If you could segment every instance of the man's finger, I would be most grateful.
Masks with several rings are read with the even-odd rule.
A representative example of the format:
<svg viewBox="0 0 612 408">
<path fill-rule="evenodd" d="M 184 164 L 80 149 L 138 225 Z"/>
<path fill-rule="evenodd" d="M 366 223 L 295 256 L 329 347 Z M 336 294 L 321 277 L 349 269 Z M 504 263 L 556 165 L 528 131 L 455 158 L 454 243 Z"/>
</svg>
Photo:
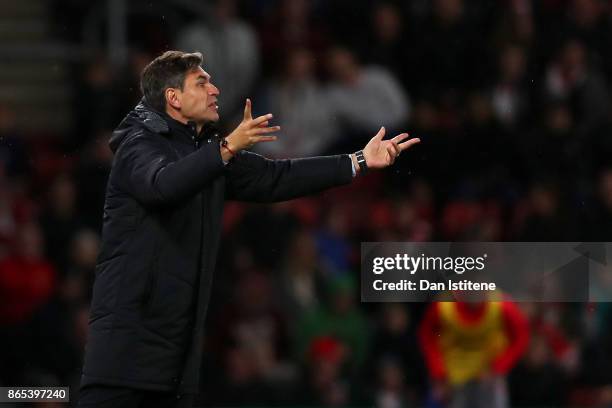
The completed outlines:
<svg viewBox="0 0 612 408">
<path fill-rule="evenodd" d="M 252 115 L 251 110 L 252 109 L 251 105 L 251 101 L 248 97 L 246 100 L 244 112 L 244 120 L 248 120 L 252 119 Z"/>
<path fill-rule="evenodd" d="M 411 139 L 399 144 L 400 150 L 403 151 L 409 148 L 414 145 L 419 143 L 421 141 L 420 138 L 415 138 Z"/>
<path fill-rule="evenodd" d="M 383 126 L 374 137 L 374 139 L 381 140 L 384 138 L 385 134 L 385 130 L 384 126 Z"/>
<path fill-rule="evenodd" d="M 259 126 L 263 123 L 273 118 L 273 116 L 270 112 L 269 114 L 263 115 L 256 118 L 252 120 L 251 125 L 254 126 Z"/>
<path fill-rule="evenodd" d="M 277 140 L 277 136 L 270 135 L 272 136 L 255 136 L 251 138 L 252 143 L 267 142 L 273 141 Z"/>
<path fill-rule="evenodd" d="M 409 137 L 409 134 L 407 133 L 402 133 L 391 139 L 391 140 L 397 143 L 399 143 L 403 141 L 404 140 Z"/>
<path fill-rule="evenodd" d="M 271 126 L 273 127 L 259 128 L 256 131 L 257 134 L 263 134 L 272 133 L 280 130 L 281 129 L 280 126 Z"/>
<path fill-rule="evenodd" d="M 395 154 L 395 156 L 399 156 L 399 155 L 401 152 L 401 150 L 398 144 L 392 140 L 390 140 L 390 143 L 393 147 Z"/>
</svg>

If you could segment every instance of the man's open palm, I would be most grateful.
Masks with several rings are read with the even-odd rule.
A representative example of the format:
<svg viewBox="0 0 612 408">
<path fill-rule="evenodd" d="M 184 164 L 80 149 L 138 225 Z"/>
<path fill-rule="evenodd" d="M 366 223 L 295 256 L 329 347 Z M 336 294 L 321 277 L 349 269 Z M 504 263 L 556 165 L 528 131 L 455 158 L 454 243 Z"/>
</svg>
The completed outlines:
<svg viewBox="0 0 612 408">
<path fill-rule="evenodd" d="M 391 139 L 383 140 L 385 133 L 385 128 L 381 127 L 379 131 L 367 144 L 363 150 L 363 154 L 367 165 L 370 168 L 383 168 L 392 165 L 401 152 L 420 142 L 420 138 L 416 138 L 405 140 L 410 136 L 406 133 L 402 133 Z"/>
</svg>

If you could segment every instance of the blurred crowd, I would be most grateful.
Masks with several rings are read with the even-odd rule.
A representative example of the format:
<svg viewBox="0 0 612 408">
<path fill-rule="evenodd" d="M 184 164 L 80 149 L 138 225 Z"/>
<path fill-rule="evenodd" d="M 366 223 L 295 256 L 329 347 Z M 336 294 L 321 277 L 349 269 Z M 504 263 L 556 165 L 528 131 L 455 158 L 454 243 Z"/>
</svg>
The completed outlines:
<svg viewBox="0 0 612 408">
<path fill-rule="evenodd" d="M 256 114 L 272 112 L 283 129 L 278 141 L 261 146 L 259 152 L 272 158 L 355 152 L 384 124 L 388 134 L 406 130 L 423 141 L 388 170 L 357 178 L 352 185 L 309 198 L 265 206 L 231 202 L 226 205 L 222 246 L 207 323 L 200 402 L 207 406 L 378 406 L 386 408 L 436 405 L 417 331 L 428 305 L 359 303 L 360 241 L 610 241 L 612 226 L 612 3 L 602 0 L 425 0 L 401 1 L 218 0 L 206 2 L 207 12 L 199 16 L 172 2 L 128 2 L 129 60 L 117 67 L 102 51 L 72 66 L 75 120 L 71 132 L 27 134 L 14 126 L 14 113 L 9 105 L 0 108 L 0 385 L 68 385 L 77 393 L 87 327 L 89 302 L 100 236 L 106 178 L 113 159 L 107 144 L 112 130 L 141 97 L 138 84 L 140 71 L 154 56 L 167 49 L 202 52 L 213 82 L 220 88 L 221 126 L 228 130 L 238 123 L 245 96 L 251 96 Z M 530 332 L 526 351 L 508 377 L 511 406 L 567 406 L 612 407 L 612 309 L 609 304 L 520 304 Z M 94 6 L 88 2 L 54 0 L 52 21 L 57 37 L 66 42 L 79 43 L 79 17 Z"/>
</svg>

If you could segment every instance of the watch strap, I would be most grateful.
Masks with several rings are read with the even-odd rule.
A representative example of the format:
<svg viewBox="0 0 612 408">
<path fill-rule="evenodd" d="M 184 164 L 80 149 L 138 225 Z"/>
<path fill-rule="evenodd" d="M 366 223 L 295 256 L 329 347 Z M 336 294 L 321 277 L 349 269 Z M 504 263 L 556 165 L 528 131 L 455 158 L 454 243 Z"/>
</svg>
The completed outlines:
<svg viewBox="0 0 612 408">
<path fill-rule="evenodd" d="M 368 169 L 368 167 L 365 158 L 363 154 L 363 150 L 358 150 L 355 154 L 360 170 L 363 174 L 367 173 Z"/>
</svg>

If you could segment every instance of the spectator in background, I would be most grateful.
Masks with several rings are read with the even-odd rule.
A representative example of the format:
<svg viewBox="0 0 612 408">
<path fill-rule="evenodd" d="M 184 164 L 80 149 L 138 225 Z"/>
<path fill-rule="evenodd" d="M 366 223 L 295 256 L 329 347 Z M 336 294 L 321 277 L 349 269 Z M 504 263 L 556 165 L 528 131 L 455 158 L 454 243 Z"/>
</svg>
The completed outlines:
<svg viewBox="0 0 612 408">
<path fill-rule="evenodd" d="M 18 221 L 16 218 L 15 203 L 16 199 L 11 185 L 6 179 L 4 174 L 0 173 L 0 258 L 3 258 L 10 249 L 10 245 L 16 234 L 18 227 Z"/>
<path fill-rule="evenodd" d="M 30 172 L 30 162 L 27 153 L 28 153 L 24 138 L 22 134 L 18 129 L 16 125 L 15 112 L 8 106 L 0 103 L 0 161 L 3 173 L 11 177 L 27 176 Z"/>
<path fill-rule="evenodd" d="M 349 243 L 350 225 L 350 216 L 345 209 L 338 207 L 335 208 L 329 208 L 325 215 L 322 228 L 316 232 L 316 237 L 317 247 L 321 264 L 325 265 L 330 276 L 344 275 L 351 265 L 351 247 Z"/>
<path fill-rule="evenodd" d="M 411 164 L 410 169 L 415 173 L 428 178 L 436 188 L 446 192 L 448 181 L 448 175 L 453 173 L 455 169 L 450 159 L 454 153 L 451 148 L 452 135 L 448 133 L 444 127 L 443 113 L 437 100 L 431 95 L 429 97 L 416 100 L 414 104 L 414 108 L 411 115 L 411 122 L 414 134 L 418 134 L 422 136 L 426 142 L 422 144 L 422 148 L 420 153 Z"/>
<path fill-rule="evenodd" d="M 77 193 L 75 184 L 70 175 L 59 175 L 52 183 L 49 189 L 47 203 L 40 217 L 40 223 L 44 234 L 46 245 L 46 255 L 53 263 L 57 267 L 59 272 L 63 276 L 68 268 L 69 262 L 69 248 L 72 240 L 77 231 L 82 225 L 76 203 L 76 197 Z"/>
<path fill-rule="evenodd" d="M 278 269 L 282 260 L 277 254 L 285 252 L 290 241 L 286 238 L 292 235 L 301 225 L 300 221 L 292 211 L 290 203 L 281 203 L 266 207 L 256 207 L 250 209 L 231 232 L 227 235 L 234 245 L 249 253 L 252 262 L 268 269 Z M 236 263 L 242 259 L 234 254 L 238 252 L 230 249 L 228 253 L 228 261 Z M 266 240 L 262 240 L 259 231 L 266 230 L 268 235 Z M 253 265 L 242 265 L 248 267 Z"/>
<path fill-rule="evenodd" d="M 278 61 L 285 61 L 293 49 L 309 49 L 316 55 L 322 52 L 329 43 L 327 29 L 321 20 L 316 19 L 315 2 L 308 0 L 277 0 L 276 11 L 266 18 L 260 26 L 260 41 L 264 64 L 265 73 L 269 75 L 278 75 Z"/>
<path fill-rule="evenodd" d="M 576 374 L 580 368 L 578 357 L 580 353 L 580 341 L 577 334 L 574 334 L 574 339 L 570 338 L 567 333 L 573 331 L 567 329 L 568 324 L 563 322 L 563 318 L 573 320 L 567 317 L 572 315 L 571 304 L 569 308 L 565 308 L 563 304 L 537 303 L 525 302 L 520 304 L 521 309 L 529 321 L 530 329 L 533 336 L 536 341 L 543 341 L 547 349 L 550 351 L 549 358 L 553 364 L 564 372 L 568 378 Z"/>
<path fill-rule="evenodd" d="M 330 50 L 328 56 L 328 68 L 332 78 L 329 89 L 329 102 L 334 108 L 335 113 L 348 132 L 361 132 L 370 133 L 379 128 L 381 123 L 386 123 L 390 129 L 398 129 L 409 119 L 410 107 L 408 98 L 400 84 L 385 68 L 372 66 L 362 67 L 350 50 L 338 47 Z"/>
<path fill-rule="evenodd" d="M 417 403 L 425 385 L 425 368 L 421 356 L 414 351 L 418 349 L 416 328 L 412 320 L 412 316 L 405 305 L 398 303 L 388 303 L 383 306 L 379 318 L 380 324 L 374 332 L 369 350 L 368 360 L 364 372 L 364 386 L 368 388 L 375 387 L 372 391 L 378 406 L 391 406 L 394 400 L 398 407 Z M 379 384 L 374 384 L 371 380 L 371 375 L 376 372 L 379 374 Z"/>
<path fill-rule="evenodd" d="M 100 244 L 100 238 L 98 234 L 91 230 L 83 229 L 76 233 L 71 243 L 71 264 L 65 279 L 63 285 L 67 292 L 65 297 L 73 299 L 74 303 L 87 303 L 91 300 L 91 295 L 90 291 L 93 284 L 96 262 Z"/>
<path fill-rule="evenodd" d="M 75 177 L 75 182 L 77 189 L 77 198 L 79 213 L 83 215 L 83 222 L 89 227 L 101 232 L 101 215 L 103 210 L 105 189 L 111 166 L 113 156 L 107 142 L 110 137 L 111 131 L 107 130 L 99 133 L 85 148 L 80 161 L 77 165 L 77 169 Z"/>
<path fill-rule="evenodd" d="M 336 141 L 339 131 L 336 120 L 333 115 L 334 107 L 321 86 L 315 78 L 315 62 L 313 54 L 309 50 L 302 48 L 297 48 L 290 51 L 285 64 L 285 69 L 281 76 L 272 81 L 264 90 L 264 94 L 262 99 L 263 111 L 277 112 L 277 118 L 283 125 L 283 136 L 275 143 L 263 144 L 257 147 L 257 151 L 274 158 L 301 157 L 320 154 Z"/>
<path fill-rule="evenodd" d="M 217 86 L 224 91 L 219 97 L 219 106 L 223 110 L 226 120 L 232 119 L 243 105 L 243 97 L 250 92 L 260 68 L 260 58 L 256 35 L 251 26 L 238 18 L 236 11 L 236 0 L 214 0 L 211 18 L 206 21 L 198 21 L 186 26 L 177 36 L 175 42 L 177 49 L 189 52 L 199 51 L 204 55 L 207 71 L 211 76 Z"/>
<path fill-rule="evenodd" d="M 116 93 L 121 99 L 120 104 L 123 111 L 128 109 L 137 104 L 141 97 L 140 82 L 140 74 L 149 62 L 154 56 L 142 49 L 135 47 L 130 49 L 128 56 L 129 59 L 121 71 L 116 88 Z M 99 129 L 102 131 L 111 132 L 113 129 Z"/>
<path fill-rule="evenodd" d="M 57 289 L 47 305 L 36 316 L 29 333 L 34 340 L 35 348 L 31 351 L 36 357 L 37 363 L 42 369 L 54 373 L 58 376 L 58 385 L 69 385 L 78 388 L 80 377 L 80 372 L 77 367 L 82 364 L 82 351 L 85 346 L 85 341 L 89 316 L 88 304 L 93 277 L 93 271 L 98 251 L 99 240 L 96 234 L 87 230 L 83 230 L 76 233 L 72 242 L 70 254 L 70 266 L 67 273 L 59 282 Z M 49 385 L 47 382 L 39 385 Z M 40 343 L 41 338 L 46 340 Z"/>
<path fill-rule="evenodd" d="M 315 308 L 307 313 L 299 322 L 296 332 L 296 345 L 301 361 L 308 356 L 308 351 L 313 339 L 322 336 L 330 336 L 344 344 L 347 361 L 351 366 L 350 370 L 355 374 L 365 360 L 368 344 L 368 336 L 367 323 L 364 316 L 355 303 L 355 284 L 350 276 L 341 276 L 333 279 L 328 283 L 327 304 Z"/>
<path fill-rule="evenodd" d="M 44 239 L 38 224 L 30 223 L 21 226 L 17 234 L 13 252 L 0 262 L 0 321 L 4 324 L 17 324 L 27 322 L 35 311 L 49 299 L 55 288 L 56 278 L 56 271 L 50 263 L 44 258 Z"/>
<path fill-rule="evenodd" d="M 509 300 L 497 301 L 471 301 L 467 293 L 453 302 L 434 302 L 429 307 L 419 329 L 419 338 L 432 381 L 432 398 L 439 402 L 447 402 L 454 408 L 503 408 L 509 406 L 505 377 L 521 356 L 528 344 L 529 330 L 526 320 L 515 304 Z"/>
<path fill-rule="evenodd" d="M 567 217 L 565 217 L 559 195 L 560 193 L 556 185 L 544 182 L 538 182 L 531 187 L 528 196 L 527 213 L 519 233 L 519 240 L 524 241 L 532 241 L 543 242 L 558 239 L 562 240 L 571 235 Z"/>
<path fill-rule="evenodd" d="M 222 359 L 222 376 L 217 372 L 215 378 L 210 380 L 212 384 L 210 391 L 204 396 L 214 404 L 220 406 L 247 406 L 258 405 L 267 406 L 274 405 L 275 401 L 273 390 L 266 383 L 261 376 L 257 363 L 254 358 L 250 355 L 248 350 L 238 347 L 230 347 Z"/>
<path fill-rule="evenodd" d="M 566 379 L 564 374 L 551 358 L 551 352 L 545 340 L 540 337 L 533 337 L 527 350 L 525 358 L 520 362 L 510 376 L 511 401 L 513 407 L 560 407 L 566 400 Z"/>
<path fill-rule="evenodd" d="M 612 234 L 612 168 L 607 168 L 602 170 L 599 176 L 594 203 L 591 210 L 586 215 L 587 222 L 585 224 L 584 239 L 588 241 L 601 242 L 606 242 Z"/>
<path fill-rule="evenodd" d="M 305 313 L 318 307 L 322 300 L 326 274 L 322 267 L 317 251 L 316 242 L 312 233 L 305 228 L 294 233 L 287 248 L 284 262 L 280 267 L 280 273 L 276 274 L 276 291 L 279 295 L 282 308 L 288 316 L 295 317 L 288 323 L 294 325 L 303 317 Z"/>
<path fill-rule="evenodd" d="M 557 56 L 548 67 L 546 74 L 546 86 L 545 90 L 547 98 L 566 102 L 571 108 L 574 116 L 578 119 L 576 129 L 579 135 L 583 135 L 602 123 L 607 118 L 610 111 L 610 95 L 607 82 L 596 67 L 592 64 L 590 52 L 580 41 L 573 39 L 564 43 Z"/>
<path fill-rule="evenodd" d="M 609 9 L 609 5 L 605 1 L 597 0 L 569 0 L 564 18 L 559 19 L 559 30 L 552 30 L 553 35 L 560 37 L 559 42 L 568 38 L 576 38 L 595 54 L 593 57 L 596 63 L 607 64 L 611 61 L 609 56 L 610 42 L 610 25 L 609 16 L 606 16 L 606 9 Z"/>
<path fill-rule="evenodd" d="M 534 7 L 538 5 L 528 0 L 511 0 L 513 1 L 502 2 L 503 6 L 499 10 L 499 15 L 493 30 L 492 28 L 494 41 L 492 45 L 497 49 L 503 49 L 506 44 L 513 43 L 522 47 L 530 53 L 536 53 L 543 50 L 536 47 L 535 41 L 537 38 L 536 33 L 536 21 L 534 17 Z M 539 58 L 541 56 L 535 55 Z"/>
<path fill-rule="evenodd" d="M 610 104 L 611 110 L 602 124 L 593 128 L 592 131 L 587 134 L 585 139 L 580 139 L 581 147 L 581 159 L 588 164 L 587 167 L 588 172 L 585 176 L 590 180 L 598 179 L 601 172 L 604 171 L 612 166 L 612 139 L 609 134 L 612 134 L 612 104 Z"/>
<path fill-rule="evenodd" d="M 560 176 L 564 184 L 573 185 L 580 178 L 586 176 L 590 163 L 583 161 L 583 155 L 587 150 L 581 141 L 585 139 L 578 131 L 579 119 L 566 102 L 552 102 L 544 107 L 540 123 L 533 130 L 528 144 L 524 143 L 519 145 L 527 176 L 533 179 L 542 178 L 549 178 L 553 180 Z"/>
<path fill-rule="evenodd" d="M 25 372 L 25 367 L 38 365 L 35 343 L 31 343 L 30 325 L 36 312 L 49 300 L 55 289 L 56 283 L 56 273 L 53 267 L 44 257 L 44 241 L 38 225 L 31 223 L 20 226 L 11 253 L 0 262 L 0 382 L 7 381 L 23 383 Z"/>
<path fill-rule="evenodd" d="M 448 204 L 443 208 L 440 225 L 440 233 L 442 238 L 449 241 L 453 241 L 457 240 L 462 241 L 498 241 L 501 236 L 500 226 L 501 222 L 501 210 L 499 204 L 495 200 L 479 201 L 469 197 L 450 200 Z"/>
<path fill-rule="evenodd" d="M 85 145 L 102 129 L 112 129 L 120 119 L 123 105 L 117 103 L 115 81 L 117 72 L 105 55 L 98 55 L 83 68 L 83 76 L 79 84 L 79 91 L 80 97 L 75 99 L 75 111 L 77 115 L 76 131 L 72 139 L 69 143 L 69 147 L 75 149 L 80 148 Z M 90 103 L 83 103 L 84 99 Z"/>
<path fill-rule="evenodd" d="M 248 368 L 250 383 L 264 385 L 271 392 L 280 384 L 291 381 L 295 375 L 294 368 L 285 363 L 289 355 L 289 338 L 285 313 L 277 307 L 271 292 L 272 286 L 268 276 L 258 272 L 249 272 L 240 277 L 233 297 L 234 301 L 220 312 L 215 343 L 218 355 L 224 362 L 229 383 L 240 383 L 235 376 L 243 370 Z M 226 396 L 231 404 L 233 394 Z M 247 401 L 252 404 L 258 401 Z M 241 361 L 246 357 L 249 361 Z M 267 399 L 259 402 L 266 403 Z"/>
<path fill-rule="evenodd" d="M 511 139 L 502 129 L 495 115 L 489 94 L 481 91 L 472 91 L 467 96 L 465 112 L 465 122 L 462 130 L 453 142 L 453 150 L 456 156 L 462 160 L 462 164 L 459 177 L 463 180 L 463 184 L 472 180 L 493 180 L 498 179 L 507 172 L 513 158 L 513 144 Z"/>
<path fill-rule="evenodd" d="M 374 403 L 377 408 L 395 408 L 416 406 L 413 401 L 413 397 L 409 392 L 405 384 L 405 372 L 396 360 L 390 359 L 380 360 L 380 364 L 374 372 L 377 374 L 378 387 L 375 393 L 374 399 Z"/>
<path fill-rule="evenodd" d="M 420 187 L 428 188 L 422 185 L 418 187 L 422 191 L 395 197 L 394 201 L 386 200 L 380 200 L 374 203 L 371 209 L 368 228 L 368 235 L 376 237 L 376 241 L 430 241 L 432 237 L 433 227 L 428 219 L 429 213 L 433 208 L 428 207 L 431 203 L 413 201 L 413 196 L 419 193 L 426 195 L 430 193 Z M 418 200 L 429 200 L 430 198 L 422 195 Z"/>
<path fill-rule="evenodd" d="M 413 61 L 410 60 L 412 46 L 406 44 L 407 31 L 405 26 L 411 24 L 405 20 L 401 10 L 392 3 L 382 2 L 375 5 L 371 17 L 370 22 L 371 26 L 368 41 L 361 43 L 359 50 L 367 64 L 386 67 L 402 84 L 404 89 L 410 89 L 408 85 L 412 75 Z"/>
<path fill-rule="evenodd" d="M 498 72 L 497 77 L 492 89 L 492 103 L 495 115 L 498 121 L 505 127 L 514 129 L 524 123 L 530 107 L 528 102 L 531 100 L 527 81 L 527 56 L 524 49 L 520 46 L 512 44 L 508 44 L 500 51 L 498 62 Z"/>
<path fill-rule="evenodd" d="M 427 218 L 427 211 L 432 209 L 426 207 L 430 203 L 420 203 L 413 198 L 415 187 L 410 195 L 404 195 L 397 197 L 394 201 L 394 205 L 392 213 L 397 215 L 393 218 L 395 229 L 395 241 L 409 241 L 426 242 L 432 240 L 433 226 Z M 428 188 L 427 186 L 421 185 L 421 187 Z M 429 194 L 426 190 L 422 193 Z M 421 197 L 427 200 L 427 197 Z"/>
<path fill-rule="evenodd" d="M 417 76 L 414 82 L 418 89 L 420 97 L 433 94 L 439 97 L 455 99 L 457 94 L 482 80 L 482 73 L 485 67 L 482 58 L 484 54 L 482 41 L 476 38 L 479 32 L 477 23 L 468 19 L 463 0 L 436 0 L 432 2 L 431 14 L 415 30 L 418 41 L 415 45 L 415 72 Z"/>
<path fill-rule="evenodd" d="M 348 406 L 357 399 L 356 390 L 351 388 L 351 384 L 346 372 L 346 366 L 349 359 L 347 345 L 336 337 L 321 335 L 310 339 L 306 353 L 306 377 L 299 395 L 300 403 L 309 406 L 336 407 Z"/>
</svg>

